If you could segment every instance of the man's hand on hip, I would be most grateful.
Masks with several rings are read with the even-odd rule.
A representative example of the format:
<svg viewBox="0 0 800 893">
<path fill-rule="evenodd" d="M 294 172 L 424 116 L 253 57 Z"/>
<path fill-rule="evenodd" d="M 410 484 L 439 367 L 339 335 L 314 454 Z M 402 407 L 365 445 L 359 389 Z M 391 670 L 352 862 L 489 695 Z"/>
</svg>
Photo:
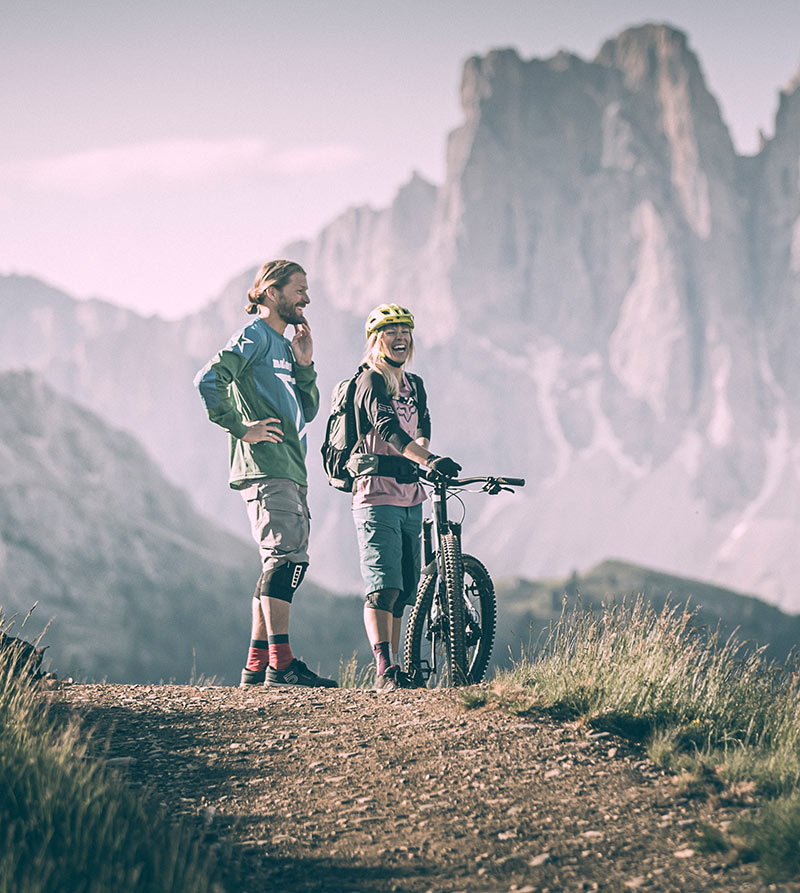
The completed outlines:
<svg viewBox="0 0 800 893">
<path fill-rule="evenodd" d="M 267 418 L 267 419 L 251 422 L 245 422 L 249 430 L 241 439 L 247 443 L 270 442 L 277 443 L 282 441 L 282 431 L 280 419 L 275 418 Z"/>
</svg>

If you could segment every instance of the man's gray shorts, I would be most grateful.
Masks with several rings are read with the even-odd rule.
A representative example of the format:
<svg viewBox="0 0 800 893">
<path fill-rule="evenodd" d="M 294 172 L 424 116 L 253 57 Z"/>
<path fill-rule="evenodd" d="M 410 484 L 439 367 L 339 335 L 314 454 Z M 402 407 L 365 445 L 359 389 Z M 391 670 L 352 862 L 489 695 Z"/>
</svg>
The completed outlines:
<svg viewBox="0 0 800 893">
<path fill-rule="evenodd" d="M 263 571 L 270 571 L 287 562 L 300 563 L 309 563 L 308 549 L 310 518 L 306 500 L 307 488 L 287 479 L 274 478 L 257 482 L 240 491 L 245 502 L 253 537 L 259 547 Z"/>
</svg>

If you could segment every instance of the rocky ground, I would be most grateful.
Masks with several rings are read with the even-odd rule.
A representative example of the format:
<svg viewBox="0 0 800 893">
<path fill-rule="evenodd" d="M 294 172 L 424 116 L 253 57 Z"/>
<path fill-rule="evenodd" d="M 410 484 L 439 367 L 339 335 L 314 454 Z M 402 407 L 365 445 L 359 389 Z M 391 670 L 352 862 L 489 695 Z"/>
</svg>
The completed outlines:
<svg viewBox="0 0 800 893">
<path fill-rule="evenodd" d="M 77 710 L 94 733 L 94 751 L 127 775 L 133 785 L 150 788 L 169 813 L 186 819 L 211 844 L 228 844 L 237 855 L 235 867 L 221 874 L 221 887 L 228 893 L 276 891 L 557 891 L 568 890 L 753 891 L 769 889 L 800 890 L 800 885 L 768 888 L 755 867 L 728 852 L 707 852 L 708 827 L 724 830 L 749 807 L 745 799 L 686 784 L 655 767 L 640 750 L 608 734 L 541 716 L 515 716 L 496 708 L 465 709 L 455 692 L 420 690 L 382 694 L 361 690 L 245 690 L 223 687 L 92 685 L 63 685 L 50 695 L 57 711 Z"/>
</svg>

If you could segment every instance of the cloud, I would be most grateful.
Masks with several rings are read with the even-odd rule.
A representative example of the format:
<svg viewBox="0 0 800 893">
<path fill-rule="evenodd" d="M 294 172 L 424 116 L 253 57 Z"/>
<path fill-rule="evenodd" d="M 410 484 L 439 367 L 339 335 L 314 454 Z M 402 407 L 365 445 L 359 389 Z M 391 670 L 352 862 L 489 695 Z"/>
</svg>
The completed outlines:
<svg viewBox="0 0 800 893">
<path fill-rule="evenodd" d="M 362 160 L 363 156 L 361 152 L 352 147 L 344 145 L 334 145 L 315 147 L 299 147 L 295 149 L 285 151 L 275 156 L 273 160 L 276 172 L 294 175 L 321 172 L 331 172 L 353 166 Z"/>
<path fill-rule="evenodd" d="M 253 138 L 226 140 L 165 140 L 107 149 L 95 149 L 58 157 L 36 159 L 0 164 L 0 188 L 15 187 L 30 191 L 58 192 L 83 196 L 101 196 L 155 184 L 168 185 L 212 184 L 214 180 L 226 180 L 232 177 L 293 176 L 338 170 L 355 165 L 361 160 L 361 152 L 353 146 L 339 144 L 298 147 L 273 151 L 264 139 Z"/>
</svg>

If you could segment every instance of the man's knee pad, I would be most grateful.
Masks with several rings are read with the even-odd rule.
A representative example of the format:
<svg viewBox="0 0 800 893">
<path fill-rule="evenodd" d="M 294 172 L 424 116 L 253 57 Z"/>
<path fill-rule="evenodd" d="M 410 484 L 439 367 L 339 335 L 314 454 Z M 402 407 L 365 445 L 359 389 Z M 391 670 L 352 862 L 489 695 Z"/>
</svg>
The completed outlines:
<svg viewBox="0 0 800 893">
<path fill-rule="evenodd" d="M 369 593 L 365 596 L 366 605 L 375 610 L 379 610 L 391 612 L 399 595 L 398 589 L 385 589 Z"/>
<path fill-rule="evenodd" d="M 303 580 L 308 566 L 306 562 L 300 563 L 288 562 L 263 572 L 261 577 L 260 596 L 274 598 L 291 603 L 295 591 Z"/>
</svg>

